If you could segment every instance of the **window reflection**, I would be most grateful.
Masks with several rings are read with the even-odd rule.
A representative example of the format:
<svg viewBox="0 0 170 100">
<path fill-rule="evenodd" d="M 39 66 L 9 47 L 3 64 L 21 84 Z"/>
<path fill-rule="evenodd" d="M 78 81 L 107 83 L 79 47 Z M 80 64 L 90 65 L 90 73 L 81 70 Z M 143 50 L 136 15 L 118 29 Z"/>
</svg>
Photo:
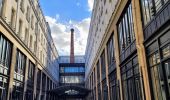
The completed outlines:
<svg viewBox="0 0 170 100">
<path fill-rule="evenodd" d="M 60 78 L 60 82 L 63 83 L 83 83 L 84 81 L 84 77 L 82 76 L 61 76 Z"/>
<path fill-rule="evenodd" d="M 0 100 L 6 100 L 7 96 L 8 83 L 6 82 L 8 82 L 8 78 L 5 77 L 0 75 Z"/>
<path fill-rule="evenodd" d="M 165 47 L 164 47 L 162 51 L 163 57 L 164 58 L 168 58 L 166 57 L 170 56 L 170 46 L 169 45 Z"/>
<path fill-rule="evenodd" d="M 116 67 L 114 66 L 113 66 L 114 60 L 115 62 L 114 49 L 114 41 L 113 36 L 112 34 L 107 44 L 107 50 L 108 64 L 109 70 L 113 68 L 112 67 L 115 67 L 113 69 Z"/>
<path fill-rule="evenodd" d="M 168 88 L 170 92 L 170 60 L 166 62 L 165 61 L 164 65 L 166 73 L 166 78 L 168 82 Z M 170 94 L 169 93 L 169 95 L 170 95 Z"/>
<path fill-rule="evenodd" d="M 120 44 L 119 49 L 120 47 L 120 53 L 123 53 L 130 44 L 135 40 L 134 33 L 134 26 L 133 22 L 132 9 L 132 5 L 130 4 L 125 12 L 123 16 L 118 24 L 119 41 L 119 46 Z"/>
<path fill-rule="evenodd" d="M 141 0 L 141 4 L 142 4 L 143 11 L 144 25 L 145 25 L 149 22 L 150 22 L 154 15 L 155 17 L 156 13 L 160 11 L 160 10 L 163 6 L 164 5 L 165 5 L 168 0 Z"/>
<path fill-rule="evenodd" d="M 12 96 L 12 100 L 22 100 L 23 98 L 23 91 L 24 87 L 23 89 L 23 83 L 22 83 L 18 81 L 14 81 L 13 84 L 13 89 Z"/>
<path fill-rule="evenodd" d="M 121 74 L 122 80 L 123 94 L 123 98 L 126 100 L 143 100 L 143 94 L 142 92 L 143 84 L 141 84 L 141 78 L 139 74 L 140 74 L 139 71 L 134 72 L 136 71 L 134 70 L 139 70 L 138 61 L 137 56 L 134 57 L 134 58 L 127 63 L 122 66 L 121 67 Z"/>
<path fill-rule="evenodd" d="M 167 100 L 165 98 L 165 94 L 164 83 L 165 85 L 164 81 L 160 81 L 162 80 L 161 78 L 162 74 L 161 76 L 160 73 L 159 67 L 161 66 L 155 66 L 151 68 L 151 73 L 152 81 L 155 83 L 152 83 L 152 86 L 154 90 L 154 95 L 156 98 L 156 95 L 158 99 L 159 97 L 159 100 Z"/>
<path fill-rule="evenodd" d="M 153 54 L 149 59 L 150 66 L 152 66 L 159 63 L 160 61 L 159 55 L 157 51 L 156 53 Z"/>
<path fill-rule="evenodd" d="M 85 72 L 85 68 L 83 67 L 60 67 L 60 73 L 65 73 L 78 72 Z"/>
</svg>

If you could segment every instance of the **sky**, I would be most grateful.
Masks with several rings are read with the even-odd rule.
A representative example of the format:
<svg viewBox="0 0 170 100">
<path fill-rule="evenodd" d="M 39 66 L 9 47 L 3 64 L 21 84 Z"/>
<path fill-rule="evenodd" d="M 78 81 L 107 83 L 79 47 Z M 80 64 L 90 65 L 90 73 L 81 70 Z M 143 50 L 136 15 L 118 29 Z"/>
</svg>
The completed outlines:
<svg viewBox="0 0 170 100">
<path fill-rule="evenodd" d="M 53 39 L 59 55 L 69 55 L 70 53 L 70 29 L 73 28 L 74 28 L 75 32 L 74 39 L 75 55 L 84 55 L 85 53 L 86 45 L 89 29 L 91 17 L 92 7 L 93 9 L 93 4 L 94 0 L 40 0 L 40 4 L 44 14 L 47 22 L 49 23 L 51 30 Z"/>
</svg>

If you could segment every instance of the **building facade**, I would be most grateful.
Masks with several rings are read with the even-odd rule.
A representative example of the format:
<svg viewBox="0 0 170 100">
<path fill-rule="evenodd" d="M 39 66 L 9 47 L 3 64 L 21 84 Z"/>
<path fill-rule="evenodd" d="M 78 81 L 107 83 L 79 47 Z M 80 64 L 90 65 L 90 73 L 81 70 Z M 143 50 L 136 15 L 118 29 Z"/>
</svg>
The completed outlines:
<svg viewBox="0 0 170 100">
<path fill-rule="evenodd" d="M 170 100 L 170 76 L 170 40 L 170 0 L 94 0 L 94 6 L 92 14 L 91 22 L 88 39 L 86 51 L 86 71 L 85 84 L 91 91 L 86 98 L 88 100 Z"/>
<path fill-rule="evenodd" d="M 69 56 L 60 56 L 59 59 L 59 85 L 58 89 L 54 90 L 56 91 L 56 95 L 58 95 L 59 99 L 60 100 L 67 100 L 71 99 L 76 100 L 83 100 L 86 95 L 86 89 L 84 88 L 85 86 L 85 61 L 84 56 L 72 56 L 75 58 L 73 58 Z M 72 64 L 70 59 L 74 59 L 74 64 L 73 62 Z"/>
<path fill-rule="evenodd" d="M 51 100 L 56 99 L 54 95 L 47 93 L 47 91 L 51 90 L 58 86 L 59 80 L 59 74 L 58 69 L 59 71 L 58 58 L 58 54 L 51 36 L 51 32 L 48 24 L 45 19 L 38 0 L 0 0 L 0 99 L 3 100 Z"/>
<path fill-rule="evenodd" d="M 59 59 L 59 77 L 60 81 L 59 82 L 60 86 L 65 85 L 70 85 L 70 84 L 82 86 L 84 87 L 85 83 L 85 61 L 84 56 L 74 56 L 74 63 L 70 63 L 70 58 L 72 57 L 68 56 L 60 56 Z"/>
</svg>

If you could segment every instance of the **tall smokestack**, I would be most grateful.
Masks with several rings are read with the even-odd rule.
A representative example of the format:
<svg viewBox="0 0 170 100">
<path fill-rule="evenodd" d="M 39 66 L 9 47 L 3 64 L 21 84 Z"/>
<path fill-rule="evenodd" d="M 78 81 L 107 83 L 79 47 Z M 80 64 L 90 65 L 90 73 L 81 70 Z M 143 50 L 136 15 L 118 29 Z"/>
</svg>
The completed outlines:
<svg viewBox="0 0 170 100">
<path fill-rule="evenodd" d="M 74 29 L 71 29 L 71 39 L 70 52 L 70 63 L 74 63 Z"/>
</svg>

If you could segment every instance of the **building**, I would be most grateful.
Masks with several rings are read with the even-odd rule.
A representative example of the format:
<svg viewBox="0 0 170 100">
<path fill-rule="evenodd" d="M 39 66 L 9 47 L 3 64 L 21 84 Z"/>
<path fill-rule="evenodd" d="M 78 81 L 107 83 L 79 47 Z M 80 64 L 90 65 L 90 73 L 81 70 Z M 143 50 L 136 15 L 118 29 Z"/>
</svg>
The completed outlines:
<svg viewBox="0 0 170 100">
<path fill-rule="evenodd" d="M 90 27 L 85 57 L 86 74 L 85 81 L 86 88 L 92 90 L 86 98 L 88 100 L 170 100 L 170 93 L 169 80 L 170 73 L 170 35 L 170 0 L 94 0 L 94 6 L 92 14 Z"/>
<path fill-rule="evenodd" d="M 55 95 L 46 92 L 53 89 L 57 87 L 59 83 L 59 69 L 58 58 L 59 56 L 53 42 L 50 31 L 49 26 L 45 19 L 38 0 L 0 0 L 0 99 L 3 100 L 51 100 L 56 98 Z"/>
<path fill-rule="evenodd" d="M 85 76 L 85 63 L 84 56 L 75 56 L 74 59 L 75 57 L 75 62 L 73 63 L 68 63 L 67 60 L 64 59 L 68 59 L 71 57 L 69 56 L 60 56 L 59 61 L 60 62 L 59 65 L 59 69 L 60 75 L 59 73 L 60 82 L 59 80 L 60 86 L 65 85 L 73 85 L 80 86 L 84 87 L 85 85 L 85 80 L 84 82 Z M 65 61 L 67 62 L 64 62 Z"/>
<path fill-rule="evenodd" d="M 75 56 L 74 53 L 74 29 L 71 29 L 71 33 L 70 38 L 71 36 L 70 51 L 70 56 L 60 56 L 58 62 L 59 60 L 59 87 L 56 88 L 50 91 L 50 93 L 57 95 L 58 99 L 61 100 L 84 100 L 85 96 L 88 94 L 89 90 L 85 88 L 85 61 L 84 56 Z"/>
</svg>

